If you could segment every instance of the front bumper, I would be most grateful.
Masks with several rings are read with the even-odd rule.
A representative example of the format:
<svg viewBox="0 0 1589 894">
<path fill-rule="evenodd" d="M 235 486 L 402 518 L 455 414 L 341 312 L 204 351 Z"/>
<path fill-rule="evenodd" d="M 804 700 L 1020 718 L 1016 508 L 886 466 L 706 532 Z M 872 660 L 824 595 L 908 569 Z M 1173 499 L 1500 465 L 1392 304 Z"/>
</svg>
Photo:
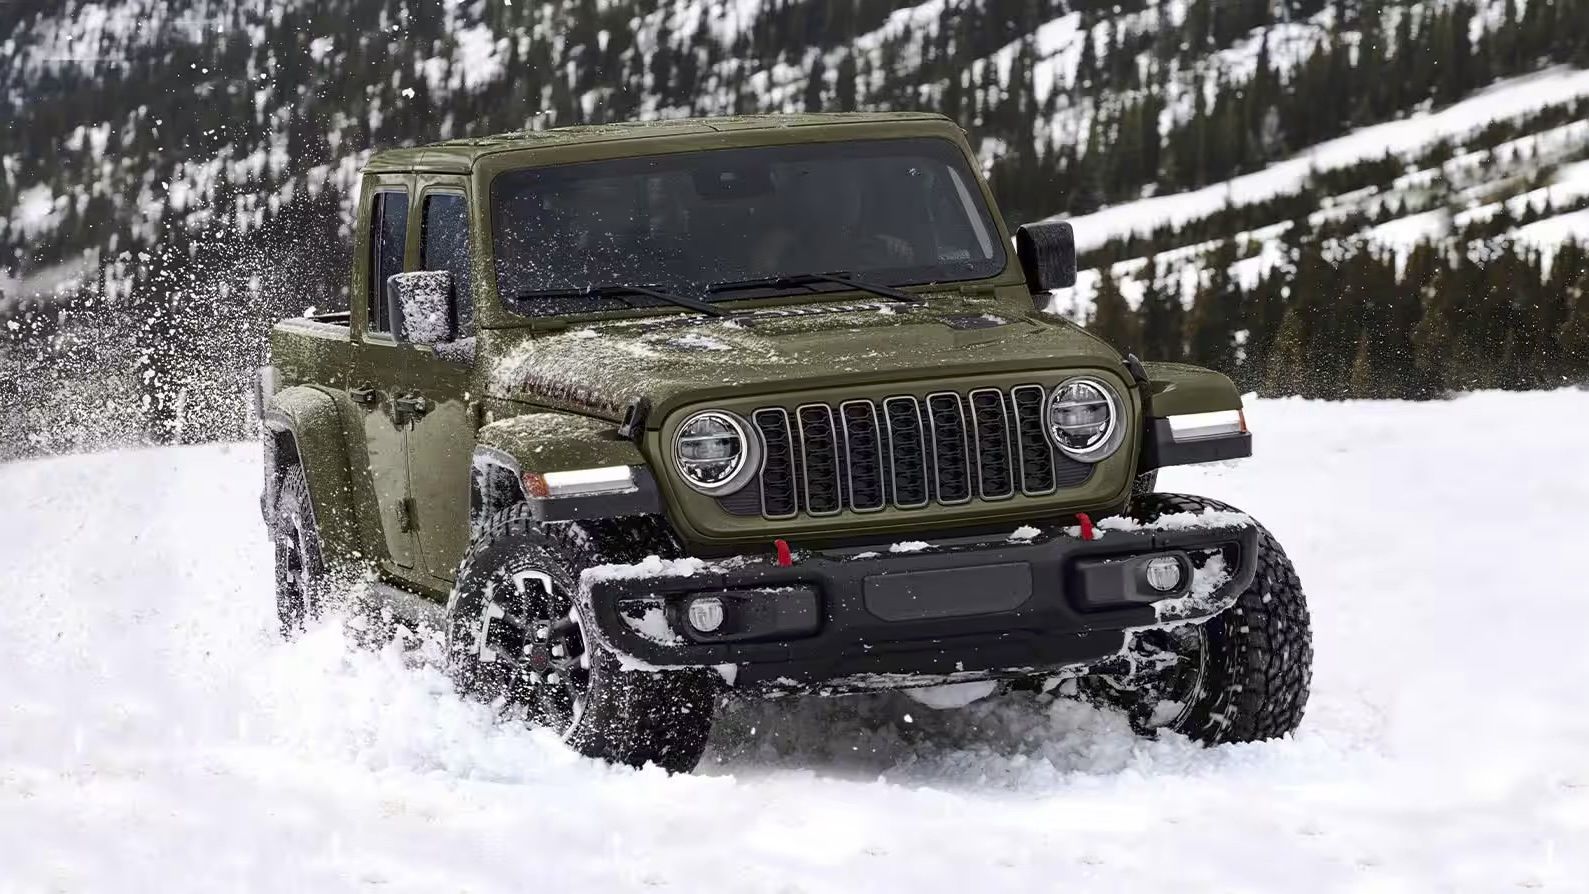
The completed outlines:
<svg viewBox="0 0 1589 894">
<path fill-rule="evenodd" d="M 736 686 L 819 689 L 903 687 L 944 680 L 1031 674 L 1094 663 L 1119 653 L 1130 630 L 1206 618 L 1227 608 L 1252 581 L 1256 565 L 1257 527 L 1243 516 L 1225 516 L 1203 524 L 1125 529 L 1105 522 L 1094 540 L 1081 540 L 1076 528 L 1050 528 L 1028 538 L 989 542 L 945 541 L 909 551 L 797 553 L 791 566 L 757 557 L 684 567 L 689 573 L 650 577 L 594 573 L 584 580 L 588 607 L 604 642 L 635 665 L 658 667 L 731 667 Z M 1167 594 L 1151 590 L 1140 572 L 1146 556 L 1178 555 L 1187 573 L 1181 586 Z M 715 633 L 702 633 L 689 623 L 688 603 L 702 596 L 717 596 L 727 620 Z"/>
</svg>

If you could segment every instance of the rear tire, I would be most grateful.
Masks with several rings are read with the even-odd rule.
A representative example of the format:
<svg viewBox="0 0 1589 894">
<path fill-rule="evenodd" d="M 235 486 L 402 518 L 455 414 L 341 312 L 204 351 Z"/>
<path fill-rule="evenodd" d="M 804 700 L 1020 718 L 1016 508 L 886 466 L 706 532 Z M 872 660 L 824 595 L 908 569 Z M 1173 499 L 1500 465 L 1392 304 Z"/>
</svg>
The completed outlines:
<svg viewBox="0 0 1589 894">
<path fill-rule="evenodd" d="M 1168 728 L 1208 745 L 1273 739 L 1293 732 L 1301 721 L 1310 690 L 1312 657 L 1310 621 L 1302 588 L 1292 564 L 1277 541 L 1260 524 L 1256 575 L 1232 606 L 1207 621 L 1166 630 L 1138 632 L 1126 648 L 1161 667 L 1129 677 L 1103 676 L 1085 678 L 1083 687 L 1092 697 L 1125 710 L 1138 730 L 1147 733 Z M 1131 514 L 1144 523 L 1169 513 L 1236 510 L 1224 503 L 1194 496 L 1152 493 L 1137 498 Z"/>
<path fill-rule="evenodd" d="M 668 555 L 677 548 L 663 525 L 643 519 L 541 527 L 523 503 L 488 518 L 463 561 L 447 608 L 446 635 L 449 671 L 460 690 L 557 732 L 565 742 L 586 756 L 637 767 L 651 762 L 671 772 L 689 772 L 698 763 L 711 729 L 717 678 L 712 672 L 700 670 L 650 671 L 625 669 L 618 657 L 585 631 L 592 629 L 575 599 L 580 571 L 602 562 L 632 560 L 651 553 Z"/>
<path fill-rule="evenodd" d="M 275 572 L 276 606 L 281 635 L 288 639 L 302 631 L 307 621 L 318 617 L 323 609 L 328 587 L 328 577 L 306 479 L 302 467 L 294 464 L 284 472 L 274 508 L 272 530 L 275 549 Z"/>
</svg>

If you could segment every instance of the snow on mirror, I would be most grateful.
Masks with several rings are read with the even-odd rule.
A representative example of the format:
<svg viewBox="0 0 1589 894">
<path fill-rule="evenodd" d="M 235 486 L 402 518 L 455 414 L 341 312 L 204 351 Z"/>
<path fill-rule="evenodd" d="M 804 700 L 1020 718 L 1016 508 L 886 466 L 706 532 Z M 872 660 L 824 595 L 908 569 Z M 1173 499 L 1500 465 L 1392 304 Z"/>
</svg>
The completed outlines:
<svg viewBox="0 0 1589 894">
<path fill-rule="evenodd" d="M 447 271 L 415 271 L 396 274 L 388 278 L 388 298 L 394 330 L 404 342 L 421 345 L 436 345 L 452 340 L 455 328 L 451 277 Z"/>
</svg>

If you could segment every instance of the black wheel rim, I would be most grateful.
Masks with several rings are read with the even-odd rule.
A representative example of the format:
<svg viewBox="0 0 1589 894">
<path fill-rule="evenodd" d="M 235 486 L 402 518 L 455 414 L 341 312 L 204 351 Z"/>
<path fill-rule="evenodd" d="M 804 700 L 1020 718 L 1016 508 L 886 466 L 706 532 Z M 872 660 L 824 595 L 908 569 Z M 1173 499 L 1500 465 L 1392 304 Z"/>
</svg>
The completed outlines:
<svg viewBox="0 0 1589 894">
<path fill-rule="evenodd" d="M 1135 635 L 1127 651 L 1134 670 L 1122 683 L 1131 694 L 1127 706 L 1134 722 L 1144 729 L 1180 728 L 1191 712 L 1202 689 L 1207 671 L 1207 631 L 1202 624 L 1183 624 L 1171 628 L 1142 631 Z"/>
<path fill-rule="evenodd" d="M 590 655 L 578 613 L 548 573 L 535 569 L 521 569 L 499 576 L 488 589 L 480 620 L 485 637 L 476 636 L 482 662 L 502 663 L 507 670 L 505 682 L 510 705 L 523 705 L 531 722 L 553 730 L 566 738 L 577 725 L 584 710 L 590 679 Z"/>
</svg>

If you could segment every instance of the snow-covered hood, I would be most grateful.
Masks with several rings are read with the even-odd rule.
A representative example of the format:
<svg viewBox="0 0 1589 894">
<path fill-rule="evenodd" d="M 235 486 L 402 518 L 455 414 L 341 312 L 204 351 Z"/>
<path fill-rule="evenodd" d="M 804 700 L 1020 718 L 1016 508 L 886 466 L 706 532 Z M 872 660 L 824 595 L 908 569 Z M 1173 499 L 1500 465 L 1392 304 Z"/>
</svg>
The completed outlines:
<svg viewBox="0 0 1589 894">
<path fill-rule="evenodd" d="M 1118 354 L 1068 321 L 1037 312 L 1011 313 L 1009 303 L 945 297 L 922 307 L 886 302 L 830 303 L 758 310 L 731 318 L 684 316 L 633 318 L 583 325 L 553 333 L 494 332 L 498 342 L 485 352 L 492 393 L 497 397 L 618 419 L 635 398 L 648 398 L 655 411 L 665 413 L 684 403 L 717 397 L 886 381 L 907 381 L 986 372 L 1084 365 L 1118 365 Z"/>
</svg>

